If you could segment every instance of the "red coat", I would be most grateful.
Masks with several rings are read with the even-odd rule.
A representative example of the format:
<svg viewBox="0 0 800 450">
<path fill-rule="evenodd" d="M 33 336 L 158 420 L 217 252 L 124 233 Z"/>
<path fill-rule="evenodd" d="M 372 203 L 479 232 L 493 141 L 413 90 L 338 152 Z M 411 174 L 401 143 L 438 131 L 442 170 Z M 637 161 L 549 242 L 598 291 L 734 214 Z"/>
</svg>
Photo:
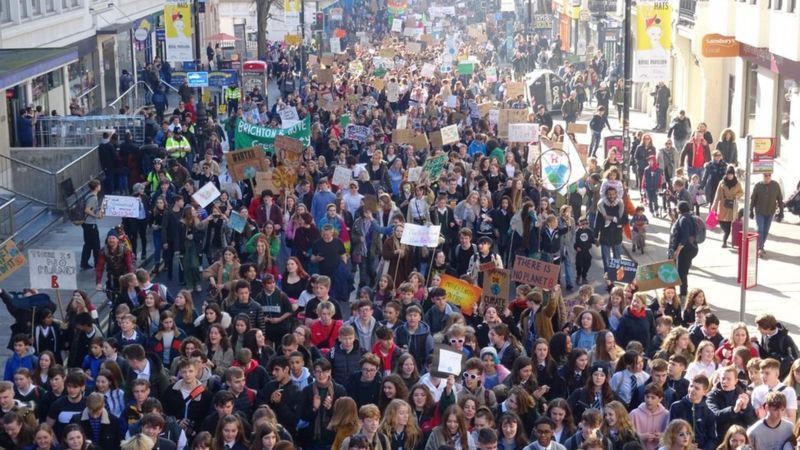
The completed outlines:
<svg viewBox="0 0 800 450">
<path fill-rule="evenodd" d="M 332 347 L 336 344 L 339 335 L 339 331 L 344 323 L 340 320 L 333 320 L 331 324 L 327 326 L 323 325 L 319 319 L 312 322 L 310 326 L 311 336 L 311 343 L 319 349 L 323 354 L 327 355 Z"/>
</svg>

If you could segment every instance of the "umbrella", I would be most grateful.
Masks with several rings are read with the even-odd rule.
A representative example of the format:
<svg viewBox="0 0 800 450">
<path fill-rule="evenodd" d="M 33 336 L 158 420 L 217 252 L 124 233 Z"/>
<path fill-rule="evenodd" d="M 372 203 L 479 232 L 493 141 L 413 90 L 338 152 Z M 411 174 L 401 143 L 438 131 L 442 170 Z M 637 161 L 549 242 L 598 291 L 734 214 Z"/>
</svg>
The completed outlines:
<svg viewBox="0 0 800 450">
<path fill-rule="evenodd" d="M 29 296 L 16 295 L 12 298 L 12 305 L 17 308 L 25 310 L 31 310 L 34 308 L 39 309 L 48 308 L 51 312 L 55 312 L 57 307 L 47 294 L 40 293 Z"/>
<path fill-rule="evenodd" d="M 206 40 L 209 41 L 217 42 L 224 41 L 237 41 L 242 40 L 236 37 L 226 33 L 218 33 L 207 38 Z"/>
</svg>

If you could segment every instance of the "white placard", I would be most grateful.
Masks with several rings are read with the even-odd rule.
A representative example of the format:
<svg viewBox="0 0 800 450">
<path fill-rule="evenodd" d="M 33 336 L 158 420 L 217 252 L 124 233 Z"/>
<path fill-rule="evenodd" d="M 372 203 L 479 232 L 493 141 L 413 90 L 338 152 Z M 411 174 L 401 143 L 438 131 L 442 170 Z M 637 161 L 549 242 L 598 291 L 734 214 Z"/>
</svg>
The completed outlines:
<svg viewBox="0 0 800 450">
<path fill-rule="evenodd" d="M 460 141 L 459 140 L 459 134 L 457 125 L 452 125 L 445 127 L 440 130 L 442 138 L 442 144 L 445 145 Z"/>
<path fill-rule="evenodd" d="M 450 374 L 458 376 L 461 372 L 461 368 L 463 356 L 463 353 L 444 349 L 440 347 L 439 352 L 438 365 L 435 369 L 435 371 L 446 374 Z"/>
<path fill-rule="evenodd" d="M 32 249 L 28 251 L 28 259 L 30 279 L 30 287 L 40 289 L 58 289 L 73 290 L 78 289 L 77 282 L 77 261 L 73 252 L 57 250 L 34 250 Z"/>
<path fill-rule="evenodd" d="M 435 248 L 439 245 L 440 225 L 421 225 L 406 223 L 404 226 L 403 233 L 401 239 L 401 244 L 404 244 L 417 247 L 424 247 Z"/>
<path fill-rule="evenodd" d="M 141 203 L 140 199 L 135 197 L 126 196 L 106 195 L 103 200 L 101 208 L 104 212 L 105 216 L 113 217 L 132 218 L 139 218 Z"/>
<path fill-rule="evenodd" d="M 449 95 L 447 99 L 446 104 L 447 107 L 452 108 L 456 108 L 457 106 L 457 96 L 453 95 Z"/>
<path fill-rule="evenodd" d="M 283 124 L 287 121 L 292 121 L 296 122 L 299 121 L 299 116 L 297 111 L 295 107 L 285 106 L 279 110 L 279 115 L 281 118 Z"/>
<path fill-rule="evenodd" d="M 395 83 L 389 83 L 386 87 L 386 95 L 388 101 L 394 103 L 399 101 L 399 84 Z"/>
<path fill-rule="evenodd" d="M 508 125 L 508 142 L 523 142 L 525 143 L 538 142 L 538 124 L 528 123 L 516 123 Z"/>
<path fill-rule="evenodd" d="M 334 172 L 331 182 L 338 187 L 342 187 L 347 185 L 352 179 L 352 170 L 346 167 L 342 166 L 336 166 Z"/>
<path fill-rule="evenodd" d="M 418 167 L 409 168 L 407 174 L 407 180 L 413 183 L 418 182 L 422 173 L 422 166 L 418 166 Z"/>
<path fill-rule="evenodd" d="M 191 197 L 203 208 L 204 208 L 213 201 L 220 196 L 220 192 L 212 182 L 208 182 L 196 192 Z"/>
<path fill-rule="evenodd" d="M 394 32 L 400 32 L 402 31 L 403 23 L 402 19 L 398 18 L 394 18 L 392 25 L 391 31 Z"/>
<path fill-rule="evenodd" d="M 496 109 L 490 109 L 488 115 L 488 119 L 491 124 L 498 124 L 499 120 L 500 110 Z"/>
<path fill-rule="evenodd" d="M 342 52 L 341 46 L 341 42 L 340 38 L 336 37 L 331 37 L 330 40 L 330 44 L 331 52 L 335 54 L 341 54 Z"/>
<path fill-rule="evenodd" d="M 436 67 L 434 64 L 428 63 L 424 63 L 423 65 L 420 73 L 422 77 L 427 78 L 433 77 Z"/>
<path fill-rule="evenodd" d="M 401 115 L 397 117 L 397 124 L 396 129 L 405 129 L 407 128 L 408 120 L 408 115 Z"/>
</svg>

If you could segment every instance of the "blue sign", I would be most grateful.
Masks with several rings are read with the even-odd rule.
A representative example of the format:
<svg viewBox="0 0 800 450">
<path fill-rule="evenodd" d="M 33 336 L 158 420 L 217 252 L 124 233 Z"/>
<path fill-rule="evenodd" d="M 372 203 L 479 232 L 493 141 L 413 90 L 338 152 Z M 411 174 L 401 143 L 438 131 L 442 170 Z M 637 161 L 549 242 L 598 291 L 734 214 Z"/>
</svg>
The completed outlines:
<svg viewBox="0 0 800 450">
<path fill-rule="evenodd" d="M 157 41 L 162 42 L 166 41 L 165 40 L 165 29 L 163 28 L 158 28 L 157 30 L 156 28 L 156 33 Z"/>
<path fill-rule="evenodd" d="M 188 72 L 186 75 L 187 82 L 189 87 L 209 87 L 209 76 L 208 72 Z"/>
<path fill-rule="evenodd" d="M 236 85 L 238 84 L 238 73 L 236 70 L 228 69 L 224 69 L 222 70 L 209 72 L 209 78 L 208 83 L 209 87 L 216 88 L 223 88 L 227 86 Z"/>
</svg>

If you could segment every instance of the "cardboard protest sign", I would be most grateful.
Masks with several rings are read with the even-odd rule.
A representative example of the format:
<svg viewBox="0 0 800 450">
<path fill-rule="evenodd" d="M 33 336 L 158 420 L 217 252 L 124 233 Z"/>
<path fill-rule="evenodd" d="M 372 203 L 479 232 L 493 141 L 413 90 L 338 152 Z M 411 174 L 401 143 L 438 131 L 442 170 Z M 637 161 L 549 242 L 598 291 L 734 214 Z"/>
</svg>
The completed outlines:
<svg viewBox="0 0 800 450">
<path fill-rule="evenodd" d="M 334 81 L 333 74 L 331 70 L 329 69 L 319 69 L 317 72 L 317 81 L 320 83 L 333 83 Z"/>
<path fill-rule="evenodd" d="M 279 189 L 274 185 L 273 179 L 275 168 L 269 168 L 265 171 L 260 171 L 256 173 L 256 185 L 259 192 L 266 189 L 274 192 Z"/>
<path fill-rule="evenodd" d="M 415 150 L 421 150 L 429 148 L 429 143 L 428 138 L 426 133 L 417 133 L 414 137 L 411 143 Z"/>
<path fill-rule="evenodd" d="M 440 378 L 446 379 L 451 375 L 456 376 L 460 376 L 464 362 L 464 356 L 463 352 L 457 350 L 447 345 L 440 344 L 435 346 L 432 354 L 431 375 Z"/>
<path fill-rule="evenodd" d="M 448 302 L 460 307 L 462 314 L 472 316 L 476 305 L 479 300 L 482 293 L 481 288 L 455 277 L 446 274 L 441 277 L 440 287 L 445 290 Z"/>
<path fill-rule="evenodd" d="M 267 168 L 263 154 L 260 148 L 256 147 L 251 147 L 226 153 L 225 155 L 228 171 L 231 177 L 237 181 L 242 181 L 254 178 L 257 172 L 266 170 Z"/>
<path fill-rule="evenodd" d="M 40 289 L 58 289 L 73 290 L 78 289 L 77 282 L 77 261 L 72 251 L 50 250 L 34 250 L 32 249 L 28 251 L 28 258 L 30 281 L 30 287 Z"/>
<path fill-rule="evenodd" d="M 506 99 L 515 99 L 519 96 L 524 94 L 524 84 L 521 82 L 506 82 L 506 93 L 507 91 Z"/>
<path fill-rule="evenodd" d="M 216 188 L 215 184 L 211 182 L 207 182 L 206 184 L 199 189 L 192 195 L 192 199 L 196 201 L 200 205 L 203 209 L 221 195 L 219 190 Z"/>
<path fill-rule="evenodd" d="M 342 166 L 336 166 L 330 183 L 340 187 L 346 186 L 352 179 L 352 170 L 346 167 Z"/>
<path fill-rule="evenodd" d="M 492 106 L 493 106 L 491 102 L 483 102 L 478 105 L 479 111 L 480 116 L 483 117 L 489 114 L 490 110 L 492 110 Z"/>
<path fill-rule="evenodd" d="M 448 125 L 450 126 L 444 127 L 440 130 L 441 132 L 442 144 L 446 145 L 449 144 L 454 143 L 459 141 L 459 134 L 457 125 Z"/>
<path fill-rule="evenodd" d="M 427 180 L 434 181 L 438 180 L 439 176 L 446 165 L 448 160 L 448 156 L 445 152 L 436 156 L 430 157 L 426 160 L 423 166 L 423 173 L 427 179 Z"/>
<path fill-rule="evenodd" d="M 386 94 L 388 102 L 399 102 L 399 93 L 400 85 L 391 81 L 386 87 Z"/>
<path fill-rule="evenodd" d="M 545 262 L 537 259 L 529 258 L 517 255 L 515 259 L 513 269 L 511 275 L 511 280 L 519 283 L 528 284 L 547 289 L 551 289 L 557 284 L 560 267 L 559 265 Z"/>
<path fill-rule="evenodd" d="M 417 247 L 423 247 L 436 248 L 439 244 L 439 238 L 441 227 L 440 225 L 419 225 L 410 223 L 406 223 L 404 226 L 403 233 L 401 239 L 401 244 L 404 244 Z"/>
<path fill-rule="evenodd" d="M 431 132 L 429 138 L 430 138 L 430 142 L 433 149 L 437 149 L 442 148 L 444 144 L 443 142 L 442 135 L 441 131 L 433 131 L 435 132 Z"/>
<path fill-rule="evenodd" d="M 7 240 L 0 248 L 0 281 L 4 280 L 25 264 L 26 260 L 24 254 L 20 252 L 16 245 L 12 240 Z"/>
<path fill-rule="evenodd" d="M 493 270 L 497 269 L 497 267 L 494 261 L 494 260 L 487 261 L 489 262 L 479 264 L 478 268 L 480 272 L 492 271 Z"/>
<path fill-rule="evenodd" d="M 366 142 L 370 131 L 369 127 L 350 124 L 345 130 L 345 139 L 358 141 L 361 142 Z"/>
<path fill-rule="evenodd" d="M 399 129 L 406 129 L 408 124 L 408 116 L 409 115 L 405 114 L 403 115 L 399 115 L 397 118 L 397 123 L 396 128 Z"/>
<path fill-rule="evenodd" d="M 246 219 L 238 213 L 236 211 L 232 211 L 227 223 L 228 227 L 237 232 L 240 233 L 243 231 L 246 224 Z"/>
<path fill-rule="evenodd" d="M 105 216 L 111 217 L 132 218 L 139 218 L 140 210 L 142 204 L 139 198 L 128 196 L 106 195 L 103 199 L 101 208 Z"/>
<path fill-rule="evenodd" d="M 278 112 L 282 122 L 292 121 L 290 122 L 299 121 L 299 116 L 296 108 L 291 106 L 286 106 L 279 109 Z"/>
<path fill-rule="evenodd" d="M 436 66 L 432 64 L 428 63 L 424 63 L 421 70 L 420 74 L 421 76 L 426 78 L 430 78 L 433 76 L 436 69 Z"/>
<path fill-rule="evenodd" d="M 680 284 L 680 278 L 677 270 L 677 266 L 675 260 L 669 260 L 646 265 L 642 265 L 638 266 L 636 274 L 636 283 L 640 291 L 646 291 L 671 286 L 675 286 Z"/>
<path fill-rule="evenodd" d="M 333 63 L 334 61 L 334 56 L 333 54 L 325 53 L 327 54 L 323 54 L 320 58 L 320 63 L 326 67 L 330 67 Z"/>
<path fill-rule="evenodd" d="M 395 129 L 392 133 L 392 142 L 398 144 L 411 144 L 414 140 L 414 131 L 410 129 Z"/>
<path fill-rule="evenodd" d="M 376 78 L 372 81 L 371 85 L 379 92 L 384 90 L 385 84 L 384 80 L 381 78 Z"/>
<path fill-rule="evenodd" d="M 274 145 L 277 152 L 277 160 L 290 167 L 297 167 L 300 163 L 300 157 L 304 148 L 304 144 L 301 140 L 285 136 L 276 137 Z"/>
<path fill-rule="evenodd" d="M 579 134 L 583 134 L 587 133 L 588 128 L 587 124 L 583 123 L 584 124 L 580 124 L 573 122 L 568 125 L 567 129 L 567 133 Z"/>
<path fill-rule="evenodd" d="M 623 283 L 631 283 L 634 279 L 637 273 L 638 263 L 635 261 L 623 259 L 618 259 L 610 258 L 606 272 L 609 281 Z"/>
<path fill-rule="evenodd" d="M 500 313 L 505 308 L 510 296 L 510 270 L 493 269 L 483 274 L 483 288 L 481 302 L 483 307 L 490 306 L 495 306 Z"/>
<path fill-rule="evenodd" d="M 527 123 L 528 114 L 527 110 L 521 109 L 504 109 L 499 111 L 498 128 L 498 137 L 504 139 L 508 139 L 508 125 L 516 123 Z"/>
<path fill-rule="evenodd" d="M 529 143 L 538 141 L 538 130 L 539 125 L 534 123 L 512 123 L 508 125 L 508 142 L 518 142 Z"/>
<path fill-rule="evenodd" d="M 272 184 L 278 189 L 288 190 L 293 189 L 297 181 L 297 173 L 295 169 L 285 166 L 279 166 L 272 171 Z"/>
<path fill-rule="evenodd" d="M 406 50 L 408 53 L 417 54 L 421 52 L 422 50 L 422 43 L 420 42 L 411 41 L 411 42 L 406 43 Z"/>
</svg>

